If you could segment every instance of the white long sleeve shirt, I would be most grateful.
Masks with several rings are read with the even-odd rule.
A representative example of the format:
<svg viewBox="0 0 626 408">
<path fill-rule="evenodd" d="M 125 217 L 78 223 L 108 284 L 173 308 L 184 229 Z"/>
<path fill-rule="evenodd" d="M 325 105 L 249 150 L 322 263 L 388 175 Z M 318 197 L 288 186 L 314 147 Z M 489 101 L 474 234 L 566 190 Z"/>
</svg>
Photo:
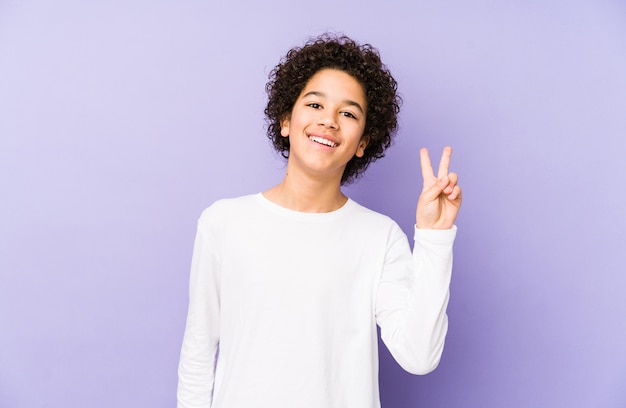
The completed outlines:
<svg viewBox="0 0 626 408">
<path fill-rule="evenodd" d="M 452 246 L 457 230 L 415 230 L 415 247 L 412 255 L 406 236 L 393 220 L 349 200 L 338 210 L 327 213 L 302 213 L 280 207 L 259 193 L 234 199 L 220 200 L 204 211 L 199 220 L 191 267 L 189 308 L 179 367 L 178 408 L 379 408 L 377 323 L 381 328 L 382 339 L 398 363 L 410 373 L 424 374 L 434 369 L 439 362 L 447 330 L 447 308 L 452 262 Z"/>
</svg>

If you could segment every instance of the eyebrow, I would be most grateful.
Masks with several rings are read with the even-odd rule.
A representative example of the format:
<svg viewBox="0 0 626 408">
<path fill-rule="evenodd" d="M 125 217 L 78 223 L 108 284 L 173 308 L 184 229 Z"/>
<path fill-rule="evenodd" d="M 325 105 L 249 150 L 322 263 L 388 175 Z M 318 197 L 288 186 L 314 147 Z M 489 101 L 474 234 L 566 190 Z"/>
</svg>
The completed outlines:
<svg viewBox="0 0 626 408">
<path fill-rule="evenodd" d="M 347 99 L 342 101 L 342 103 L 355 107 L 361 111 L 361 113 L 365 113 L 364 109 L 358 102 Z M 311 91 L 309 92 L 308 92 L 302 96 L 303 98 L 309 96 L 315 96 L 323 98 L 326 98 L 326 94 L 322 92 L 316 91 Z"/>
</svg>

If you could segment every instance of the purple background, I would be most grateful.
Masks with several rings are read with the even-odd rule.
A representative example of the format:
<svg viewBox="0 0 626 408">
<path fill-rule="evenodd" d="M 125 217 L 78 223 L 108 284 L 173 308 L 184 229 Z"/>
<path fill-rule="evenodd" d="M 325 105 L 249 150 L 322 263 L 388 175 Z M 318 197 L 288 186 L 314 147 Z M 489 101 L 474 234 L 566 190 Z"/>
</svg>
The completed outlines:
<svg viewBox="0 0 626 408">
<path fill-rule="evenodd" d="M 0 407 L 174 407 L 176 371 L 186 311 L 188 271 L 196 220 L 202 209 L 218 198 L 257 192 L 279 182 L 284 167 L 266 142 L 263 129 L 264 85 L 269 71 L 289 48 L 325 30 L 341 31 L 376 46 L 398 79 L 404 100 L 400 133 L 388 156 L 347 192 L 359 202 L 393 217 L 410 232 L 419 185 L 418 147 L 427 146 L 438 154 L 446 143 L 455 147 L 453 167 L 460 175 L 465 194 L 456 247 L 448 342 L 439 369 L 425 377 L 406 375 L 382 348 L 381 388 L 383 407 L 626 407 L 626 273 L 621 259 L 626 249 L 624 206 L 626 165 L 626 6 L 623 1 L 462 1 L 265 2 L 144 0 L 108 2 L 0 0 Z"/>
</svg>

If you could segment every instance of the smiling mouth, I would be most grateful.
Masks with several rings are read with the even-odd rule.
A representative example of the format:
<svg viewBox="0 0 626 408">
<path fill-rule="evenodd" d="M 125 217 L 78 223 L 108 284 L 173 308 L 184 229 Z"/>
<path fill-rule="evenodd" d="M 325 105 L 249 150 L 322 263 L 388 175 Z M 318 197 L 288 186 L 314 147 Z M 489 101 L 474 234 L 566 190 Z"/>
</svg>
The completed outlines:
<svg viewBox="0 0 626 408">
<path fill-rule="evenodd" d="M 321 138 L 323 137 L 313 136 L 309 136 L 309 139 L 317 143 L 325 145 L 331 147 L 335 147 L 338 145 L 337 144 L 327 139 Z"/>
</svg>

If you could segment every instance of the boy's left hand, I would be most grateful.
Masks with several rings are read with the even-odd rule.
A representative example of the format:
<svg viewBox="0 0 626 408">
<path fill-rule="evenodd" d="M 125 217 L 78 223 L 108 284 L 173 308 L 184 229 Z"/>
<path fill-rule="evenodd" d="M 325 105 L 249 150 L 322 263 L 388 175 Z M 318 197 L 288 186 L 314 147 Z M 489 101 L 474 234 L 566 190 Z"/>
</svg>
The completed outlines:
<svg viewBox="0 0 626 408">
<path fill-rule="evenodd" d="M 440 161 L 437 178 L 435 176 L 428 152 L 426 148 L 420 149 L 420 157 L 423 180 L 423 188 L 418 201 L 416 213 L 416 227 L 422 229 L 449 229 L 453 226 L 461 204 L 462 198 L 461 187 L 457 184 L 458 178 L 457 173 L 448 173 L 452 148 L 450 147 L 445 147 Z"/>
</svg>

